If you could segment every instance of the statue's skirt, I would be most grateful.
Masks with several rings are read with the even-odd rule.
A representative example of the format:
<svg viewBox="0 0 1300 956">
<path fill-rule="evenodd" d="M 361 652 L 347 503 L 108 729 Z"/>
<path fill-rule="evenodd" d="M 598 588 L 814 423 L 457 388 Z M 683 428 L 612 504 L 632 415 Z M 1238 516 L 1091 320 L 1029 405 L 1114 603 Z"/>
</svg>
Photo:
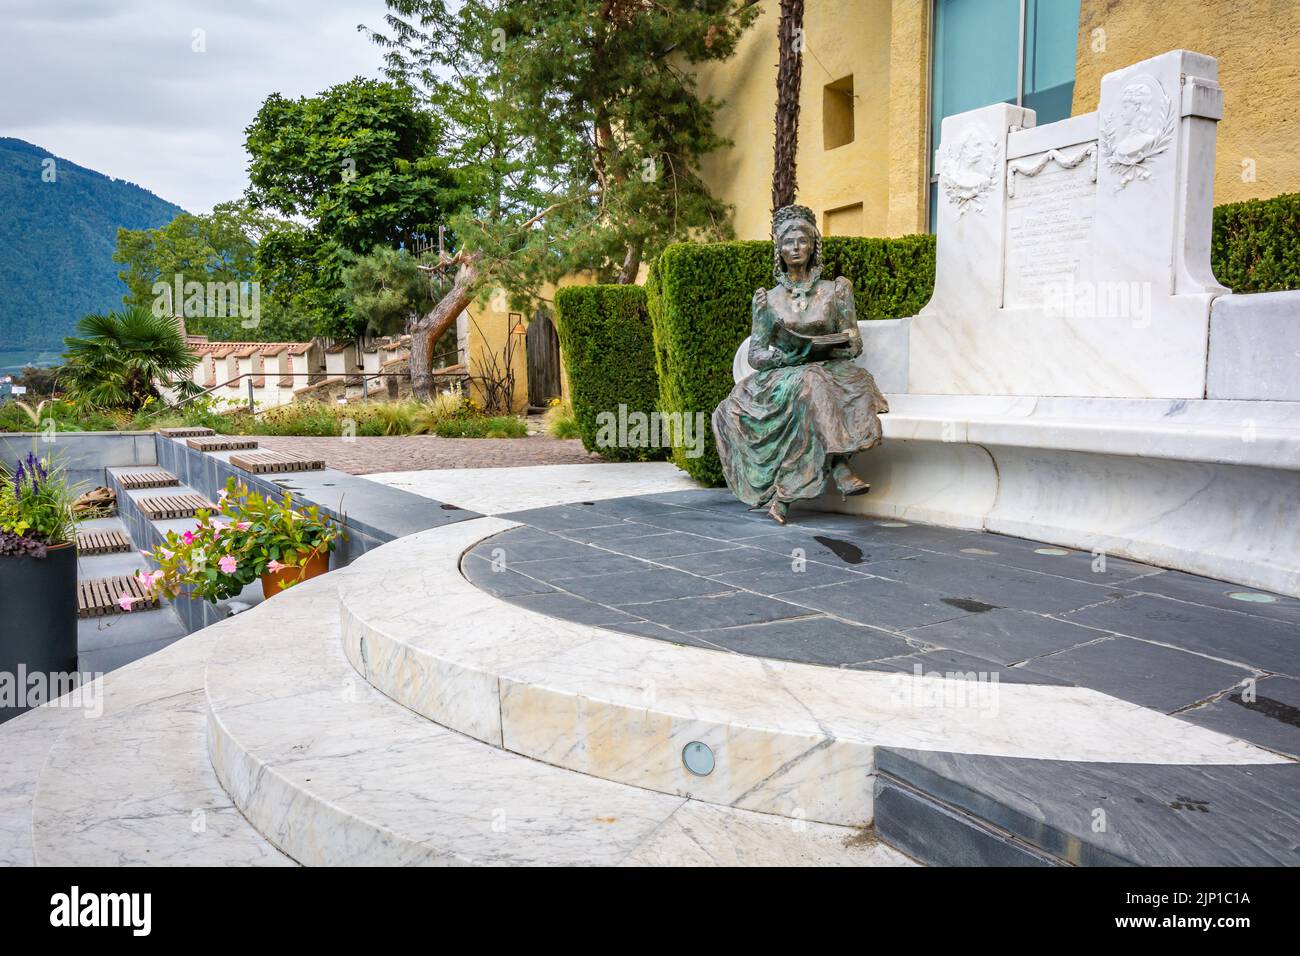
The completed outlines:
<svg viewBox="0 0 1300 956">
<path fill-rule="evenodd" d="M 888 411 L 888 405 L 870 373 L 848 360 L 835 360 L 760 370 L 740 381 L 713 413 L 712 426 L 727 483 L 737 498 L 754 507 L 767 505 L 774 496 L 786 501 L 816 497 L 825 489 L 834 456 L 848 455 L 871 448 L 882 440 L 879 415 Z"/>
</svg>

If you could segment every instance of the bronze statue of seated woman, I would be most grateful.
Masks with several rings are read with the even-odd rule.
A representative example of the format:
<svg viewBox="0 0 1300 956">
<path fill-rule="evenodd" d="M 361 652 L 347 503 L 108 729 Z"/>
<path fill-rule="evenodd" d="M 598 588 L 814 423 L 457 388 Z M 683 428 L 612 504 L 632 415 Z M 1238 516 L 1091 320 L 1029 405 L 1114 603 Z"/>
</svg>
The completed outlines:
<svg viewBox="0 0 1300 956">
<path fill-rule="evenodd" d="M 773 223 L 775 289 L 755 291 L 752 307 L 753 320 L 748 359 L 755 372 L 737 383 L 729 396 L 713 412 L 712 425 L 726 480 L 734 495 L 754 508 L 767 507 L 774 520 L 784 525 L 791 501 L 818 497 L 832 481 L 843 496 L 867 493 L 870 486 L 851 472 L 849 457 L 882 442 L 880 416 L 889 409 L 871 374 L 853 362 L 862 351 L 851 284 L 847 278 L 822 279 L 821 239 L 812 210 L 793 204 L 775 211 Z"/>
</svg>

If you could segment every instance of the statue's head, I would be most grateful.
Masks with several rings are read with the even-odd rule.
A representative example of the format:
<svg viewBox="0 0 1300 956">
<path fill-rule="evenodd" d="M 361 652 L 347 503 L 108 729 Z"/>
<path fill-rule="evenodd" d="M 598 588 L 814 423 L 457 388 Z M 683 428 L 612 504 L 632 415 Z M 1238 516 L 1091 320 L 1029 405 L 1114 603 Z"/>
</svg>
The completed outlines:
<svg viewBox="0 0 1300 956">
<path fill-rule="evenodd" d="M 816 224 L 816 215 L 810 208 L 800 205 L 787 205 L 777 210 L 773 216 L 772 233 L 774 248 L 774 275 L 779 283 L 791 265 L 799 265 L 811 270 L 820 269 L 822 261 L 821 236 Z"/>
</svg>

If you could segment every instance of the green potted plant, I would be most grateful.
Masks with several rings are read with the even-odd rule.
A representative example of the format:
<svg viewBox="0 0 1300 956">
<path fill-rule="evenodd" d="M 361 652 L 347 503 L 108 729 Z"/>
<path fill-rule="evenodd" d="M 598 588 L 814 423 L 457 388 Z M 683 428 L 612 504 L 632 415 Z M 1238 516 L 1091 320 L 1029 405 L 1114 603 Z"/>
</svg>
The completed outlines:
<svg viewBox="0 0 1300 956">
<path fill-rule="evenodd" d="M 267 599 L 299 582 L 326 572 L 330 553 L 343 535 L 342 528 L 314 505 L 300 511 L 295 509 L 291 492 L 280 498 L 264 496 L 230 477 L 221 495 L 217 512 L 197 511 L 195 527 L 183 532 L 169 531 L 163 543 L 147 554 L 158 566 L 157 571 L 140 571 L 138 577 L 146 588 L 175 597 L 186 587 L 192 596 L 213 602 L 237 596 L 249 583 L 260 578 Z"/>
<path fill-rule="evenodd" d="M 72 506 L 77 494 L 60 468 L 32 451 L 11 470 L 0 463 L 0 623 L 0 671 L 17 676 L 22 668 L 27 674 L 71 674 L 77 671 L 77 576 L 76 529 Z M 0 707 L 0 721 L 16 715 L 27 707 Z"/>
</svg>

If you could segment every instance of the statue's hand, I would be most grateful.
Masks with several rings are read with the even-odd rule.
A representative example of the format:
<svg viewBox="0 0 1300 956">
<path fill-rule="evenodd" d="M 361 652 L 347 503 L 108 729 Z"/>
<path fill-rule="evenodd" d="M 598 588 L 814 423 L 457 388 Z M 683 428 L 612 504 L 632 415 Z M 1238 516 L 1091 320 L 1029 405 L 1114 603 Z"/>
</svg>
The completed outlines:
<svg viewBox="0 0 1300 956">
<path fill-rule="evenodd" d="M 758 310 L 762 310 L 766 309 L 768 304 L 767 295 L 767 289 L 760 288 L 754 293 L 753 304 L 754 308 Z"/>
</svg>

